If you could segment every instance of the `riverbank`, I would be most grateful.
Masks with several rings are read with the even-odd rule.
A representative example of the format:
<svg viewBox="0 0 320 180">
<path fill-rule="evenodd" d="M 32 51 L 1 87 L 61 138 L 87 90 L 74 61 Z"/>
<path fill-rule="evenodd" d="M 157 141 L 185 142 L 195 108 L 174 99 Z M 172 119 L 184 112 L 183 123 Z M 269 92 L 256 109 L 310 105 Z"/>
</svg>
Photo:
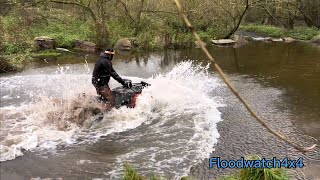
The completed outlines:
<svg viewBox="0 0 320 180">
<path fill-rule="evenodd" d="M 281 38 L 290 37 L 297 40 L 302 40 L 306 41 L 311 40 L 316 36 L 320 35 L 320 30 L 315 28 L 305 27 L 306 26 L 300 27 L 296 27 L 291 30 L 287 30 L 283 28 L 274 26 L 265 25 L 261 25 L 247 24 L 249 25 L 244 25 L 240 27 L 240 30 L 257 33 L 261 36 L 268 37 Z"/>
<path fill-rule="evenodd" d="M 0 18 L 1 31 L 3 32 L 1 36 L 4 40 L 0 43 L 1 61 L 1 67 L 0 72 L 17 71 L 22 69 L 25 63 L 33 59 L 29 56 L 36 51 L 35 42 L 36 37 L 44 37 L 52 38 L 55 42 L 55 47 L 60 47 L 70 49 L 76 48 L 78 42 L 84 42 L 84 46 L 90 45 L 92 50 L 100 50 L 106 47 L 99 47 L 95 32 L 90 21 L 82 20 L 78 18 L 69 18 L 68 13 L 56 10 L 51 12 L 47 18 L 51 21 L 34 21 L 19 18 L 17 15 L 11 15 Z M 135 34 L 134 29 L 131 29 L 129 25 L 121 22 L 109 22 L 108 27 L 109 37 L 108 41 L 110 46 L 115 46 L 119 39 L 127 38 L 131 40 L 132 49 L 139 51 L 189 48 L 197 46 L 192 36 L 183 25 L 176 27 L 169 27 L 163 26 L 161 29 L 159 24 L 153 26 L 142 30 Z M 268 36 L 276 38 L 292 37 L 297 40 L 310 40 L 320 34 L 320 30 L 314 28 L 302 27 L 296 27 L 292 30 L 286 30 L 280 27 L 261 25 L 247 24 L 249 25 L 242 25 L 238 31 L 252 32 L 261 36 Z M 209 45 L 211 40 L 224 37 L 223 31 L 227 30 L 214 26 L 206 28 L 195 27 L 201 39 Z"/>
<path fill-rule="evenodd" d="M 0 73 L 3 73 L 15 71 L 19 71 L 23 70 L 28 63 L 36 58 L 56 57 L 61 55 L 61 51 L 53 50 L 46 50 L 38 52 L 34 51 L 34 44 L 29 42 L 29 46 L 23 46 L 17 47 L 14 45 L 6 45 L 3 49 L 3 53 L 0 57 L 1 61 L 0 67 Z M 262 38 L 279 38 L 274 40 L 276 41 L 292 41 L 299 40 L 313 42 L 319 45 L 320 34 L 319 30 L 310 29 L 305 31 L 293 31 L 289 34 L 283 30 L 277 27 L 265 26 L 244 26 L 234 34 L 236 35 L 244 37 L 249 40 L 253 40 L 257 39 L 264 41 L 270 41 Z M 180 49 L 191 48 L 195 46 L 193 39 L 190 36 L 188 39 L 183 41 L 178 40 L 173 44 L 166 45 L 162 43 L 158 42 L 149 42 L 154 45 L 146 45 L 140 46 L 134 47 L 135 51 L 143 51 L 147 50 L 152 51 L 158 50 L 173 49 Z M 58 47 L 68 47 L 72 50 L 75 46 L 73 45 L 75 40 L 65 40 L 69 38 L 67 35 L 65 39 L 61 40 L 62 35 L 57 41 Z M 203 40 L 209 44 L 210 37 L 207 33 L 202 33 Z M 82 41 L 85 43 L 89 43 L 91 42 Z M 289 36 L 293 39 L 288 39 Z M 274 41 L 273 39 L 269 39 L 272 41 Z M 91 53 L 95 53 L 92 50 Z M 184 35 L 188 36 L 189 34 Z"/>
</svg>

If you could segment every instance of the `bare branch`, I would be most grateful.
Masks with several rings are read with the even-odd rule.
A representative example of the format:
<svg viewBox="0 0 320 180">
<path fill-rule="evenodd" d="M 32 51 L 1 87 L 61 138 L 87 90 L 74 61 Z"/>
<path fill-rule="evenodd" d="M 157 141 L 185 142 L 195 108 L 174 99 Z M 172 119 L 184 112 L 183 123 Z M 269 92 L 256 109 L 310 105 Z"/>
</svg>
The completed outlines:
<svg viewBox="0 0 320 180">
<path fill-rule="evenodd" d="M 126 4 L 120 0 L 118 2 L 124 7 L 126 14 L 134 23 L 135 21 L 135 19 L 131 16 Z"/>
</svg>

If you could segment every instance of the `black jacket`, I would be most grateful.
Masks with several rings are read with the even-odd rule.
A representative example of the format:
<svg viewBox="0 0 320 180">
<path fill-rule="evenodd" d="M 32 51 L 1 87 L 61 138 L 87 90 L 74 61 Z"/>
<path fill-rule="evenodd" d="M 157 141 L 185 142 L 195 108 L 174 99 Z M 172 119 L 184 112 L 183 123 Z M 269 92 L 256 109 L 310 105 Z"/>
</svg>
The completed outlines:
<svg viewBox="0 0 320 180">
<path fill-rule="evenodd" d="M 100 56 L 99 60 L 96 63 L 94 67 L 92 79 L 92 83 L 95 87 L 99 87 L 103 86 L 108 85 L 110 79 L 110 75 L 112 77 L 119 82 L 119 83 L 124 84 L 124 80 L 119 76 L 113 68 L 111 63 L 112 57 L 109 55 L 105 53 L 102 53 Z"/>
</svg>

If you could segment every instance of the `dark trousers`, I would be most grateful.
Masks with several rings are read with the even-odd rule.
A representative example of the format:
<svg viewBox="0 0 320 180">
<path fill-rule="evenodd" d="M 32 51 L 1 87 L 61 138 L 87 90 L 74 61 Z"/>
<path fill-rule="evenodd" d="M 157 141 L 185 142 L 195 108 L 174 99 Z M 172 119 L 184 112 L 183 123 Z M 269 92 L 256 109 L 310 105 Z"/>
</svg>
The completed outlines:
<svg viewBox="0 0 320 180">
<path fill-rule="evenodd" d="M 115 97 L 113 95 L 111 90 L 109 86 L 104 86 L 100 87 L 96 87 L 97 94 L 101 96 L 103 98 L 108 100 L 109 107 L 110 109 L 114 107 L 115 105 Z"/>
</svg>

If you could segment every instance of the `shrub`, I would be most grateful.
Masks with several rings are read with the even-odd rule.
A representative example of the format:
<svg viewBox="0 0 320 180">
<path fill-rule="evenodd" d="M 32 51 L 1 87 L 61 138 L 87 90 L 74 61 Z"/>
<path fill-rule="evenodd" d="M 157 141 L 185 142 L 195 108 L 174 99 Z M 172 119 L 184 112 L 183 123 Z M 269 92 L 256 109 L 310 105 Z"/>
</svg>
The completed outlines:
<svg viewBox="0 0 320 180">
<path fill-rule="evenodd" d="M 282 28 L 277 27 L 273 26 L 265 25 L 260 25 L 248 24 L 250 25 L 241 26 L 240 29 L 244 30 L 251 31 L 264 34 L 268 36 L 280 38 L 278 37 L 282 37 L 285 33 L 284 29 Z"/>
<path fill-rule="evenodd" d="M 127 164 L 125 166 L 125 171 L 124 178 L 122 179 L 127 180 L 143 180 L 142 176 L 139 175 L 135 169 L 131 166 Z"/>
<path fill-rule="evenodd" d="M 240 180 L 287 180 L 289 179 L 287 173 L 284 169 L 278 168 L 270 168 L 272 169 L 264 168 L 245 168 L 240 171 Z M 258 156 L 256 155 L 252 155 L 247 158 L 249 160 L 258 160 L 262 159 Z"/>
<path fill-rule="evenodd" d="M 51 21 L 48 25 L 42 24 L 37 25 L 32 27 L 31 31 L 34 37 L 39 36 L 48 36 L 52 38 L 56 39 L 57 42 L 59 47 L 70 48 L 74 47 L 74 43 L 76 39 L 77 40 L 89 41 L 93 39 L 93 34 L 94 34 L 91 30 L 90 25 L 88 22 L 84 22 L 79 20 L 70 20 L 66 22 L 62 21 Z"/>
<path fill-rule="evenodd" d="M 313 38 L 315 36 L 320 35 L 320 30 L 315 29 L 317 28 L 303 27 L 296 27 L 292 30 L 289 30 L 288 33 L 289 36 L 296 39 L 305 40 L 309 40 Z"/>
<path fill-rule="evenodd" d="M 303 27 L 295 27 L 294 29 L 290 30 L 286 30 L 282 28 L 276 27 L 274 26 L 262 25 L 248 24 L 250 25 L 241 26 L 240 30 L 245 30 L 254 32 L 261 33 L 267 36 L 275 37 L 279 38 L 280 37 L 288 36 L 294 38 L 294 39 L 305 40 L 309 40 L 313 38 L 315 36 L 320 34 L 320 30 L 315 29 L 317 28 Z"/>
</svg>

